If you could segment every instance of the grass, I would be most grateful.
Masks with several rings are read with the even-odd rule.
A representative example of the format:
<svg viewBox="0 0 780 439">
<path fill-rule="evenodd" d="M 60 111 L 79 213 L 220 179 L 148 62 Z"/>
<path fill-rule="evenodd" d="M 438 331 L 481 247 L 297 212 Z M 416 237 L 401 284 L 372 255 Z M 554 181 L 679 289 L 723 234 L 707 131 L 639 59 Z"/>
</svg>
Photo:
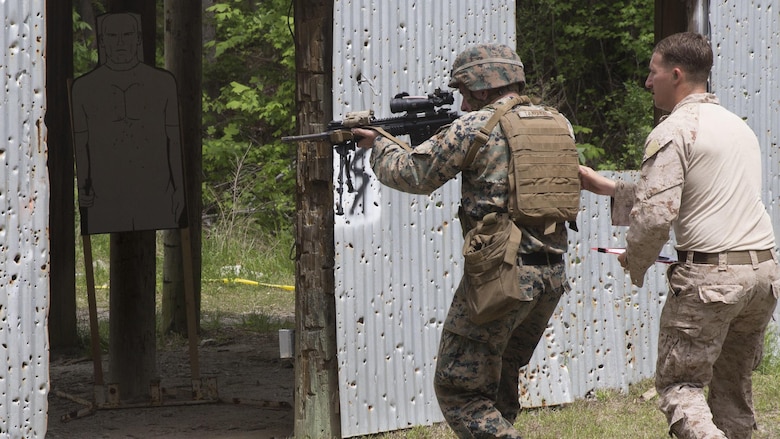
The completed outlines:
<svg viewBox="0 0 780 439">
<path fill-rule="evenodd" d="M 258 332 L 274 332 L 280 329 L 294 327 L 294 271 L 294 263 L 291 257 L 293 245 L 292 231 L 271 234 L 258 231 L 249 223 L 234 224 L 227 230 L 217 225 L 204 230 L 202 243 L 201 328 L 206 331 L 227 326 L 235 326 Z M 110 235 L 91 235 L 92 255 L 101 342 L 104 351 L 108 346 L 108 333 L 107 312 L 109 305 L 110 254 Z M 88 306 L 82 242 L 79 238 L 77 248 L 77 307 L 79 311 L 78 329 L 84 350 L 89 348 L 89 333 Z M 161 311 L 163 255 L 162 232 L 157 232 L 157 314 Z"/>
<path fill-rule="evenodd" d="M 270 285 L 294 286 L 294 264 L 291 259 L 293 240 L 291 233 L 270 234 L 257 232 L 249 225 L 228 228 L 213 227 L 205 231 L 203 241 L 203 270 L 201 326 L 205 331 L 230 326 L 261 332 L 274 332 L 281 328 L 294 328 L 294 292 Z M 627 393 L 599 389 L 593 398 L 579 400 L 565 406 L 530 409 L 522 411 L 515 424 L 525 439 L 588 439 L 595 438 L 618 439 L 667 439 L 665 418 L 657 408 L 657 398 L 644 401 L 641 395 L 653 387 L 651 379 L 630 386 Z M 780 438 L 780 349 L 769 341 L 778 339 L 774 330 L 767 338 L 764 360 L 754 375 L 754 402 L 759 428 L 753 439 Z M 456 437 L 445 423 L 431 426 L 418 426 L 405 430 L 367 436 L 362 438 L 387 439 L 450 439 Z M 109 252 L 108 235 L 92 238 L 96 285 L 107 285 Z M 108 309 L 108 290 L 106 286 L 97 290 L 98 308 Z M 86 297 L 83 279 L 81 275 L 77 306 L 86 310 Z M 101 339 L 108 338 L 107 323 L 100 320 Z M 82 327 L 88 341 L 88 323 L 85 316 Z M 77 268 L 84 263 L 80 254 Z M 158 300 L 161 285 L 158 281 Z M 158 272 L 163 265 L 158 261 Z"/>
<path fill-rule="evenodd" d="M 201 307 L 202 317 L 213 322 L 226 321 L 245 328 L 266 332 L 293 327 L 295 301 L 294 290 L 294 262 L 291 257 L 294 242 L 291 231 L 270 234 L 257 231 L 249 223 L 240 227 L 234 226 L 226 230 L 215 225 L 203 234 L 203 257 Z"/>
<path fill-rule="evenodd" d="M 517 430 L 522 434 L 524 439 L 589 439 L 593 438 L 614 439 L 668 439 L 665 417 L 657 408 L 657 395 L 646 400 L 642 395 L 655 387 L 651 378 L 630 386 L 627 393 L 611 390 L 598 390 L 593 398 L 579 400 L 564 406 L 528 409 L 521 412 L 515 424 Z M 763 359 L 753 376 L 753 400 L 759 429 L 753 435 L 753 439 L 772 439 L 780 437 L 780 347 L 777 342 L 777 331 L 773 325 L 766 337 Z M 410 429 L 360 437 L 359 439 L 452 439 L 456 437 L 445 423 L 431 426 L 417 426 Z"/>
<path fill-rule="evenodd" d="M 668 439 L 665 417 L 657 408 L 657 397 L 644 401 L 641 394 L 654 387 L 652 380 L 645 380 L 629 387 L 629 393 L 608 390 L 598 391 L 593 399 L 582 399 L 564 406 L 523 410 L 514 425 L 525 439 Z M 770 439 L 780 437 L 780 375 L 776 369 L 769 375 L 758 371 L 754 376 L 754 402 L 759 428 L 753 435 L 753 439 Z M 445 423 L 429 426 L 418 426 L 410 429 L 359 437 L 363 439 L 452 439 L 457 438 Z"/>
</svg>

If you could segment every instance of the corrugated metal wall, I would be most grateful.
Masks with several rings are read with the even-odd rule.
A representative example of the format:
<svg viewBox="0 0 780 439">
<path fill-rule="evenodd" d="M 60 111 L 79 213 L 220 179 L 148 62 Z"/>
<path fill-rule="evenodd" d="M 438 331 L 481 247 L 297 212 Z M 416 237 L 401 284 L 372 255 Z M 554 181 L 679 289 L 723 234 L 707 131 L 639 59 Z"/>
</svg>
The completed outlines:
<svg viewBox="0 0 780 439">
<path fill-rule="evenodd" d="M 356 158 L 353 170 L 357 194 L 345 194 L 345 214 L 336 221 L 336 283 L 342 432 L 345 437 L 430 424 L 442 420 L 432 385 L 439 335 L 453 293 L 462 274 L 460 225 L 455 217 L 459 196 L 459 182 L 451 182 L 430 196 L 412 196 L 378 185 L 363 157 Z M 584 192 L 578 233 L 570 232 L 567 273 L 573 290 L 562 301 L 523 378 L 523 407 L 564 404 L 600 388 L 628 389 L 628 385 L 654 375 L 659 316 L 666 295 L 665 265 L 659 264 L 649 270 L 644 288 L 633 287 L 614 256 L 593 252 L 592 247 L 624 247 L 626 228 L 610 226 L 609 199 Z M 372 108 L 378 117 L 390 117 L 389 99 L 400 90 L 422 95 L 447 84 L 450 64 L 457 53 L 472 43 L 492 41 L 514 44 L 514 2 L 481 1 L 454 0 L 445 9 L 436 2 L 336 2 L 334 41 L 334 119 L 339 119 L 347 112 Z M 769 56 L 780 40 L 776 7 L 766 3 L 729 1 L 712 7 L 712 32 L 717 56 L 712 86 L 727 107 L 744 116 L 758 134 L 767 156 L 764 172 L 766 195 L 776 227 L 778 194 L 777 128 L 780 97 L 777 89 L 778 63 Z M 607 174 L 615 178 L 636 179 L 636 173 Z M 663 254 L 675 255 L 670 241 Z"/>
<path fill-rule="evenodd" d="M 449 303 L 462 273 L 460 222 L 455 218 L 460 192 L 459 181 L 452 182 L 430 196 L 412 196 L 378 185 L 364 157 L 357 157 L 353 166 L 356 194 L 345 194 L 345 215 L 337 218 L 336 231 L 338 340 L 343 435 L 347 437 L 442 421 L 432 385 L 439 336 Z M 524 377 L 523 405 L 530 406 L 567 403 L 593 389 L 608 387 L 627 388 L 629 383 L 652 375 L 656 330 L 652 321 L 663 299 L 664 283 L 661 273 L 652 273 L 647 288 L 632 290 L 615 258 L 589 250 L 594 246 L 619 246 L 622 242 L 623 232 L 598 219 L 609 218 L 608 200 L 585 196 L 583 205 L 594 206 L 583 212 L 580 233 L 572 233 L 568 272 L 574 291 L 563 300 L 540 347 Z M 465 46 L 490 40 L 514 45 L 514 3 L 486 1 L 476 8 L 472 2 L 453 1 L 447 9 L 420 2 L 373 3 L 369 6 L 347 2 L 337 2 L 334 39 L 334 119 L 340 119 L 346 112 L 372 108 L 378 117 L 390 117 L 389 99 L 400 90 L 423 95 L 446 85 L 452 60 Z"/>
<path fill-rule="evenodd" d="M 0 252 L 0 356 L 3 366 L 0 371 L 0 438 L 33 438 L 45 436 L 47 417 L 48 370 L 48 353 L 46 325 L 48 290 L 48 213 L 49 193 L 46 160 L 45 127 L 43 123 L 45 99 L 44 38 L 44 2 L 40 0 L 28 1 L 0 1 L 4 25 L 1 34 L 3 51 L 0 66 L 0 79 L 3 83 L 4 96 L 0 102 L 0 133 L 4 145 L 0 146 Z"/>
<path fill-rule="evenodd" d="M 777 146 L 780 141 L 780 5 L 776 2 L 748 0 L 730 0 L 710 5 L 710 32 L 715 56 L 713 72 L 711 79 L 711 89 L 719 96 L 722 105 L 742 117 L 757 134 L 764 157 L 762 173 L 764 181 L 764 200 L 768 207 L 772 219 L 776 237 L 780 236 L 780 153 Z M 780 319 L 780 312 L 775 311 L 775 325 Z"/>
<path fill-rule="evenodd" d="M 455 218 L 460 184 L 452 182 L 430 196 L 411 196 L 380 186 L 373 176 L 361 173 L 370 166 L 361 156 L 355 160 L 355 194 L 345 194 L 345 215 L 336 219 L 336 280 L 340 390 L 343 436 L 350 436 L 399 429 L 443 420 L 433 392 L 432 382 L 439 336 L 448 305 L 462 273 L 460 227 Z M 515 5 L 513 1 L 454 1 L 446 3 L 402 0 L 397 2 L 374 1 L 337 1 L 334 22 L 334 119 L 341 119 L 346 112 L 373 109 L 377 118 L 393 117 L 389 110 L 390 98 L 404 90 L 412 95 L 432 93 L 436 88 L 446 88 L 450 66 L 457 53 L 475 43 L 493 41 L 514 45 Z"/>
<path fill-rule="evenodd" d="M 454 289 L 462 273 L 459 224 L 454 217 L 460 188 L 455 181 L 430 196 L 411 196 L 381 187 L 367 175 L 356 175 L 357 193 L 346 196 L 346 215 L 337 219 L 336 235 L 340 381 L 343 433 L 346 437 L 442 421 L 431 385 L 440 330 Z M 45 436 L 48 386 L 48 355 L 46 317 L 48 290 L 48 202 L 44 110 L 43 1 L 0 3 L 4 18 L 2 76 L 6 96 L 0 102 L 0 129 L 6 142 L 0 150 L 3 166 L 0 183 L 0 343 L 6 366 L 0 369 L 0 437 L 41 437 Z M 621 388 L 653 374 L 658 314 L 666 292 L 662 265 L 650 271 L 646 288 L 632 288 L 613 257 L 592 252 L 590 246 L 622 246 L 625 229 L 610 227 L 607 199 L 584 194 L 579 233 L 571 232 L 568 273 L 573 290 L 563 301 L 524 377 L 523 406 L 566 403 L 596 388 Z M 402 0 L 397 2 L 363 2 L 337 1 L 334 36 L 334 119 L 349 111 L 372 108 L 379 117 L 389 117 L 389 100 L 395 92 L 428 93 L 445 85 L 453 56 L 472 43 L 490 41 L 514 44 L 514 3 L 489 0 L 483 2 L 451 1 L 445 9 L 437 3 Z M 711 33 L 716 55 L 712 86 L 726 107 L 743 116 L 756 131 L 765 153 L 765 197 L 778 231 L 779 164 L 777 157 L 780 99 L 777 81 L 780 62 L 770 56 L 780 40 L 777 4 L 753 1 L 727 1 L 710 8 Z M 355 170 L 366 169 L 365 160 L 357 159 Z"/>
</svg>

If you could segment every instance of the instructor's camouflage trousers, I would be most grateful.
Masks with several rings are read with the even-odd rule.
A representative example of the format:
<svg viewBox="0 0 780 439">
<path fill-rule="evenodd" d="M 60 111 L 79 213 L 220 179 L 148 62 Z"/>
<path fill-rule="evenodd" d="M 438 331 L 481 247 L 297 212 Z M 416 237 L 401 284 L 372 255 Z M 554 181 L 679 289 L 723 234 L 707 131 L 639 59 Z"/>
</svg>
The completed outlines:
<svg viewBox="0 0 780 439">
<path fill-rule="evenodd" d="M 666 415 L 672 433 L 681 439 L 750 439 L 756 426 L 752 402 L 752 372 L 759 364 L 762 356 L 765 330 L 775 308 L 777 294 L 780 289 L 780 279 L 776 262 L 770 260 L 756 265 L 732 265 L 724 266 L 687 263 L 676 263 L 668 269 L 670 291 L 661 315 L 656 380 L 660 408 Z M 708 385 L 710 390 L 705 400 L 705 390 Z"/>
<path fill-rule="evenodd" d="M 481 325 L 475 325 L 469 320 L 464 288 L 462 282 L 456 292 L 445 323 L 439 348 L 434 385 L 439 405 L 449 425 L 460 438 L 521 438 L 520 433 L 512 426 L 520 409 L 518 388 L 519 382 L 519 369 L 528 363 L 563 293 L 568 290 L 563 263 L 548 266 L 521 266 L 521 286 L 533 291 L 533 301 L 514 302 L 510 312 L 497 320 Z"/>
</svg>

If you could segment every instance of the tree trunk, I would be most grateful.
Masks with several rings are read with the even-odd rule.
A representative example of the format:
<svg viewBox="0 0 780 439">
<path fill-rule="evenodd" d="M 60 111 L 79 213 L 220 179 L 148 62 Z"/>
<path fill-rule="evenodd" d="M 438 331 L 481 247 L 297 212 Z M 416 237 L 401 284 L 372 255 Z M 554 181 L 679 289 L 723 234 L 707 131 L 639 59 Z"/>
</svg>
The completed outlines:
<svg viewBox="0 0 780 439">
<path fill-rule="evenodd" d="M 109 356 L 109 381 L 119 385 L 122 400 L 126 397 L 131 399 L 149 394 L 149 383 L 152 378 L 156 378 L 155 293 L 156 270 L 155 231 L 111 233 Z M 155 53 L 156 13 L 155 0 L 108 0 L 107 12 L 128 12 L 137 13 L 141 16 L 144 62 L 149 65 L 154 65 Z"/>
<path fill-rule="evenodd" d="M 202 6 L 202 34 L 203 42 L 211 41 L 215 39 L 216 33 L 216 28 L 213 17 L 213 13 L 207 12 L 206 9 L 212 6 L 216 3 L 216 0 L 201 0 Z M 212 47 L 211 49 L 203 48 L 202 53 L 203 51 L 204 62 L 209 63 L 214 62 L 215 58 L 216 49 Z"/>
<path fill-rule="evenodd" d="M 335 260 L 334 237 L 334 202 L 332 178 L 333 172 L 333 148 L 328 142 L 303 142 L 298 144 L 296 205 L 297 209 L 296 238 L 296 332 L 295 437 L 341 437 L 339 408 L 336 337 L 334 266 Z M 331 57 L 333 0 L 295 0 L 294 11 L 296 58 L 296 97 L 298 104 L 299 131 L 304 134 L 324 131 L 331 116 Z"/>
<path fill-rule="evenodd" d="M 45 118 L 48 134 L 47 139 L 50 188 L 49 212 L 50 253 L 49 332 L 49 341 L 52 350 L 76 348 L 78 342 L 76 314 L 75 266 L 74 157 L 69 114 L 67 80 L 73 77 L 72 0 L 47 0 L 46 5 L 47 63 L 47 110 Z"/>
<path fill-rule="evenodd" d="M 165 0 L 165 68 L 176 77 L 180 107 L 181 137 L 184 156 L 184 172 L 186 185 L 188 222 L 191 236 L 195 295 L 196 322 L 199 322 L 201 273 L 201 212 L 202 208 L 201 193 L 202 157 L 201 121 L 202 111 L 201 91 L 202 77 L 202 9 L 192 6 L 188 0 Z M 180 230 L 169 230 L 164 232 L 164 270 L 161 330 L 165 332 L 173 331 L 183 335 L 187 334 L 187 321 L 184 290 L 182 246 Z"/>
<path fill-rule="evenodd" d="M 654 34 L 655 33 L 654 43 L 657 43 L 666 37 L 675 33 L 687 31 L 689 18 L 688 11 L 692 0 L 685 1 L 677 0 L 655 0 Z M 657 125 L 661 117 L 669 113 L 654 107 L 654 125 Z"/>
</svg>

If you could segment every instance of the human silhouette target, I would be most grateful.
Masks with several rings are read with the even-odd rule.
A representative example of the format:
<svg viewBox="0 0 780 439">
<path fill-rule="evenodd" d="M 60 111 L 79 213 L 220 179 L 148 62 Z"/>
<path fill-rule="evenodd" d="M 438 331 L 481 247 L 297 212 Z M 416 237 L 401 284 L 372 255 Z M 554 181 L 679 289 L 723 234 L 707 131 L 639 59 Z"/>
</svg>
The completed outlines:
<svg viewBox="0 0 780 439">
<path fill-rule="evenodd" d="M 115 232 L 181 228 L 186 227 L 186 203 L 176 78 L 169 72 L 143 63 L 141 21 L 139 15 L 130 13 L 109 13 L 97 17 L 99 63 L 94 69 L 74 80 L 71 89 L 71 105 L 79 206 L 81 218 L 82 235 Z"/>
</svg>

